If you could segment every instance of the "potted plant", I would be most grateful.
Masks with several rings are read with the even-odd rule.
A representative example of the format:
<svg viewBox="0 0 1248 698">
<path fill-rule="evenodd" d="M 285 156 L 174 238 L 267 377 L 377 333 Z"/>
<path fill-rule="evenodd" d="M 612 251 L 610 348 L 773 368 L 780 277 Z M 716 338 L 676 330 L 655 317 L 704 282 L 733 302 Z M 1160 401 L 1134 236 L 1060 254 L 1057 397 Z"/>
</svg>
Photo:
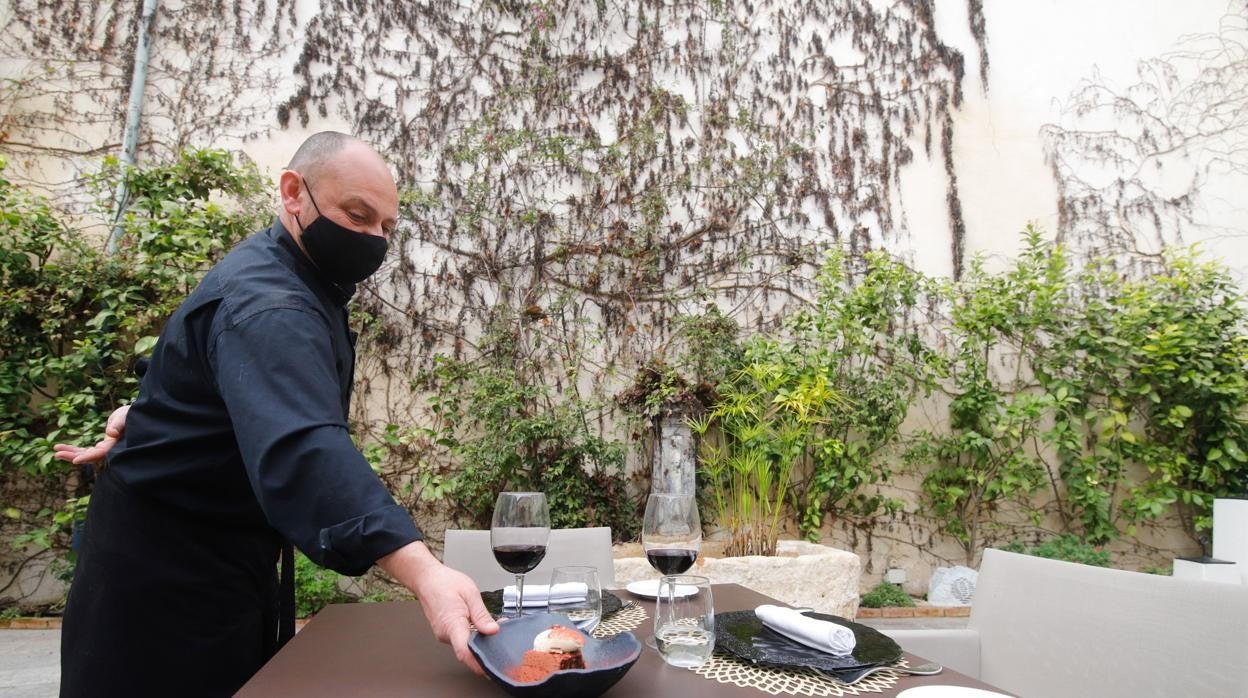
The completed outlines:
<svg viewBox="0 0 1248 698">
<path fill-rule="evenodd" d="M 829 412 L 841 408 L 845 402 L 822 372 L 806 370 L 793 348 L 771 339 L 759 338 L 748 343 L 743 367 L 718 387 L 719 399 L 704 416 L 690 420 L 691 429 L 699 441 L 698 456 L 706 481 L 713 495 L 716 522 L 729 534 L 725 555 L 774 555 L 796 470 L 811 451 L 843 449 L 840 441 L 825 434 L 820 428 Z"/>
<path fill-rule="evenodd" d="M 746 343 L 742 367 L 718 385 L 718 400 L 703 416 L 689 420 L 698 442 L 700 474 L 711 508 L 711 517 L 727 535 L 721 559 L 704 555 L 699 572 L 718 582 L 740 583 L 790 603 L 850 617 L 856 612 L 861 563 L 854 553 L 804 541 L 779 539 L 792 515 L 794 479 L 807 469 L 812 455 L 841 448 L 841 442 L 825 430 L 828 415 L 845 405 L 840 393 L 833 388 L 826 373 L 801 361 L 801 352 L 792 345 L 766 338 L 757 338 Z"/>
</svg>

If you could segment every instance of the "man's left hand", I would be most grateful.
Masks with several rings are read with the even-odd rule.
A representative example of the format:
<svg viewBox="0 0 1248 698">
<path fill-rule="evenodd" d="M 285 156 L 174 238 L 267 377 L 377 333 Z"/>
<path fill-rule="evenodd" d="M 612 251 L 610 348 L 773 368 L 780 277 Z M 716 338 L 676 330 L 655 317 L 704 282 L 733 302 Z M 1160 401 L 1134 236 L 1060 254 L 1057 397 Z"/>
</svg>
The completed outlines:
<svg viewBox="0 0 1248 698">
<path fill-rule="evenodd" d="M 58 443 L 53 446 L 55 458 L 72 463 L 76 465 L 98 462 L 104 459 L 108 452 L 116 443 L 124 431 L 126 418 L 130 405 L 125 405 L 115 410 L 108 418 L 104 438 L 91 447 L 81 447 L 76 445 Z"/>
</svg>

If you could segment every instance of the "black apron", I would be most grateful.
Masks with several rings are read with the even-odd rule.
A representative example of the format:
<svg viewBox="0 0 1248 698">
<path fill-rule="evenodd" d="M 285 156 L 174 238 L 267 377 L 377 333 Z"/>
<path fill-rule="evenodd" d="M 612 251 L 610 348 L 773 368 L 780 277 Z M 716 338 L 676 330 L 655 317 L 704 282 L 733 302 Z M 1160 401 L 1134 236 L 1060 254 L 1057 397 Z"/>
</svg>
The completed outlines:
<svg viewBox="0 0 1248 698">
<path fill-rule="evenodd" d="M 276 565 L 283 542 L 274 531 L 208 520 L 160 504 L 132 491 L 106 468 L 99 476 L 90 502 L 84 537 L 66 607 L 62 636 L 61 696 L 229 696 L 239 689 L 279 648 L 279 597 Z M 289 613 L 293 598 L 284 598 L 282 615 Z M 293 597 L 293 587 L 286 578 L 282 590 Z M 281 624 L 293 629 L 293 613 Z M 293 565 L 284 559 L 283 574 Z"/>
</svg>

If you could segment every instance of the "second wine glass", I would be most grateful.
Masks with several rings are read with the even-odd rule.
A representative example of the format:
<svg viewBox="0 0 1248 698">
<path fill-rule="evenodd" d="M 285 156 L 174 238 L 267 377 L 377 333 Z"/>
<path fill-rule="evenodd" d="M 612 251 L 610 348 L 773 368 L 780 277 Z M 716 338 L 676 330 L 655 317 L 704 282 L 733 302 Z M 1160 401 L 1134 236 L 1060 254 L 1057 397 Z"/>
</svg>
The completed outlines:
<svg viewBox="0 0 1248 698">
<path fill-rule="evenodd" d="M 507 571 L 515 574 L 517 590 L 516 605 L 516 616 L 522 616 L 524 609 L 523 587 L 525 574 L 535 568 L 545 556 L 550 530 L 549 510 L 544 493 L 537 492 L 503 492 L 498 495 L 491 522 L 491 544 L 496 561 Z M 504 606 L 508 605 L 507 594 L 504 594 Z"/>
<path fill-rule="evenodd" d="M 691 495 L 651 494 L 648 498 L 642 530 L 642 543 L 649 563 L 662 575 L 671 575 L 684 573 L 692 567 L 699 554 L 702 535 L 698 510 L 695 497 Z"/>
</svg>

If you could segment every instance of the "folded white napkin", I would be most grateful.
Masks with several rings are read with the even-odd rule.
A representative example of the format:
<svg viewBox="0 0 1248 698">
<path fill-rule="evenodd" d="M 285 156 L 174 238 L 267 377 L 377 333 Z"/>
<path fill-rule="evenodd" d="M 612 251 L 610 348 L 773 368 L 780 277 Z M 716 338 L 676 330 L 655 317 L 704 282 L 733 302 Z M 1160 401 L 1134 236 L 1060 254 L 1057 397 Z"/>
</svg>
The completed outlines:
<svg viewBox="0 0 1248 698">
<path fill-rule="evenodd" d="M 567 582 L 554 585 L 553 590 L 549 585 L 525 584 L 524 589 L 524 607 L 545 606 L 553 600 L 554 603 L 570 603 L 586 599 L 588 590 L 586 583 L 576 582 Z M 503 593 L 504 607 L 516 607 L 518 598 L 518 591 L 516 586 L 512 585 L 504 588 Z"/>
<path fill-rule="evenodd" d="M 755 610 L 756 615 L 768 628 L 804 645 L 838 656 L 846 656 L 852 652 L 856 643 L 856 637 L 851 629 L 834 623 L 809 617 L 796 610 L 772 605 L 760 605 Z"/>
</svg>

